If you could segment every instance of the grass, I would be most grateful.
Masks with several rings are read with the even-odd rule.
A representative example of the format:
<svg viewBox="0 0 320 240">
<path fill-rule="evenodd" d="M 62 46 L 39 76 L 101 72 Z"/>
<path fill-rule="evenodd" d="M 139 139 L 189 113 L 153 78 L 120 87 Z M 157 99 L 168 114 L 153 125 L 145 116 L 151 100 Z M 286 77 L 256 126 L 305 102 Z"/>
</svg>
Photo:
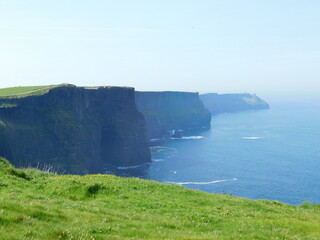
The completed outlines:
<svg viewBox="0 0 320 240">
<path fill-rule="evenodd" d="M 27 86 L 13 87 L 0 89 L 0 97 L 13 98 L 30 96 L 35 95 L 42 95 L 46 93 L 51 89 L 58 87 L 65 86 L 69 85 L 67 84 L 58 84 L 60 85 L 56 85 L 36 86 Z"/>
<path fill-rule="evenodd" d="M 293 206 L 274 201 L 261 200 L 255 201 L 223 194 L 210 194 L 185 188 L 180 186 L 165 184 L 133 178 L 122 178 L 110 175 L 88 175 L 84 176 L 66 175 L 59 175 L 43 172 L 33 169 L 20 170 L 13 168 L 5 159 L 0 159 L 0 239 L 80 239 L 192 239 L 292 239 L 297 239 L 313 240 L 320 239 L 320 206 L 307 203 L 300 206 Z"/>
</svg>

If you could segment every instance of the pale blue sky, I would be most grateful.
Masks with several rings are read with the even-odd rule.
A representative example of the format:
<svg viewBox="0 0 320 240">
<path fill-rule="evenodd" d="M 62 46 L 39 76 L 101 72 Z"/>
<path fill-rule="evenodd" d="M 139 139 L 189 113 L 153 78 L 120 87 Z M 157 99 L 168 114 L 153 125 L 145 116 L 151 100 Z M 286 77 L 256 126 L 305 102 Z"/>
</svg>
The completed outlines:
<svg viewBox="0 0 320 240">
<path fill-rule="evenodd" d="M 163 0 L 159 1 L 145 0 L 99 0 L 53 0 L 0 0 L 0 87 L 24 85 L 42 85 L 67 82 L 78 85 L 107 85 L 132 86 L 139 90 L 171 90 L 213 92 L 258 92 L 278 90 L 307 90 L 320 91 L 320 0 L 314 0 Z"/>
</svg>

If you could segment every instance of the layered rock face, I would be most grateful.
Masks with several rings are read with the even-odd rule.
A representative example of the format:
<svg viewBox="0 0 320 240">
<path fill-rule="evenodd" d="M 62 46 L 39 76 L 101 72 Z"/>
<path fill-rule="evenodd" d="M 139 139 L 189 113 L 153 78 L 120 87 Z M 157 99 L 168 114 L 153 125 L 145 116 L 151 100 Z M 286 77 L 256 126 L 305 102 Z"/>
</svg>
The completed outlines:
<svg viewBox="0 0 320 240">
<path fill-rule="evenodd" d="M 138 110 L 142 113 L 146 121 L 147 130 L 149 139 L 153 138 L 157 138 L 167 134 L 169 130 L 187 129 L 206 128 L 210 128 L 211 114 L 204 106 L 199 97 L 198 93 L 180 92 L 136 92 L 136 102 Z"/>
<path fill-rule="evenodd" d="M 20 167 L 33 166 L 40 164 L 52 165 L 55 169 L 64 169 L 68 173 L 82 174 L 102 172 L 107 164 L 122 166 L 136 165 L 150 161 L 150 153 L 146 135 L 145 122 L 141 113 L 136 108 L 133 88 L 109 87 L 93 89 L 74 87 L 61 87 L 50 90 L 46 95 L 12 99 L 0 99 L 1 104 L 0 113 L 0 155 L 8 159 L 16 166 Z"/>
<path fill-rule="evenodd" d="M 250 110 L 269 109 L 269 105 L 263 100 L 255 95 L 247 94 L 222 94 L 211 93 L 207 94 L 199 95 L 204 104 L 210 112 L 214 115 L 222 113 L 231 112 L 241 111 L 246 110 Z"/>
</svg>

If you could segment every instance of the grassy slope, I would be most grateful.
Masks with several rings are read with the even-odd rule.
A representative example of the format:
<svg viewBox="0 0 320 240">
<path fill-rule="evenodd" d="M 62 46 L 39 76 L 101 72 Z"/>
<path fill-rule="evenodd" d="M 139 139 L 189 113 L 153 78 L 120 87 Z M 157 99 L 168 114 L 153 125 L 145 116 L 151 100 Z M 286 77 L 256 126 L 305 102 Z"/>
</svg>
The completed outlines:
<svg viewBox="0 0 320 240">
<path fill-rule="evenodd" d="M 12 168 L 5 160 L 0 160 L 0 239 L 129 239 L 269 239 L 320 239 L 320 206 L 308 204 L 299 207 L 283 204 L 279 202 L 262 200 L 256 201 L 226 195 L 212 194 L 187 189 L 179 186 L 164 184 L 132 178 L 121 178 L 110 175 L 63 176 L 48 174 L 35 170 L 19 170 Z"/>
<path fill-rule="evenodd" d="M 50 90 L 50 89 L 67 85 L 68 84 L 59 84 L 61 85 L 57 85 L 37 86 L 32 86 L 16 87 L 6 88 L 0 89 L 0 97 L 8 97 L 12 98 L 19 97 L 24 97 L 34 95 L 40 95 L 44 94 Z"/>
</svg>

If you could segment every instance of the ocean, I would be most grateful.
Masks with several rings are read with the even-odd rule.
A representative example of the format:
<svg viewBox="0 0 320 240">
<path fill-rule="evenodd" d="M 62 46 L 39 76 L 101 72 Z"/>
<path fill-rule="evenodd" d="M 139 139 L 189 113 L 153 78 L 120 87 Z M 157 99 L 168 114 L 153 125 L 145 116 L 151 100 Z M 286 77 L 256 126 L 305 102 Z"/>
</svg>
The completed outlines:
<svg viewBox="0 0 320 240">
<path fill-rule="evenodd" d="M 165 139 L 153 141 L 151 149 L 152 155 L 152 163 L 137 166 L 108 169 L 119 176 L 130 176 L 137 177 L 175 184 L 212 193 L 224 193 L 254 199 L 269 199 L 296 205 L 306 202 L 320 203 L 320 102 L 314 100 L 301 97 L 301 101 L 295 98 L 291 101 L 287 99 L 280 99 L 269 102 L 271 107 L 269 110 L 249 111 L 221 114 L 213 117 L 211 129 L 207 130 L 188 130 L 182 132 L 183 139 Z"/>
</svg>

